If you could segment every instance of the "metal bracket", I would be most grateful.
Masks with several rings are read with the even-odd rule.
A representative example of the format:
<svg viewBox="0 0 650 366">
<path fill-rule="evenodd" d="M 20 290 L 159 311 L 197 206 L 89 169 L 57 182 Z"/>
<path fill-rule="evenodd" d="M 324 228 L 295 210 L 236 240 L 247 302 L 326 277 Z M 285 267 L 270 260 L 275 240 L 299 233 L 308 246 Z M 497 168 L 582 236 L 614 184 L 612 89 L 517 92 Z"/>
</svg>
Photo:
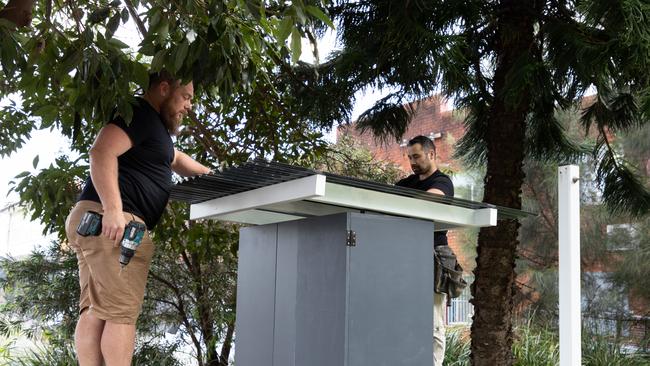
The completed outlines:
<svg viewBox="0 0 650 366">
<path fill-rule="evenodd" d="M 346 246 L 351 247 L 355 247 L 356 245 L 356 232 L 351 230 L 348 230 L 347 233 L 346 242 Z"/>
</svg>

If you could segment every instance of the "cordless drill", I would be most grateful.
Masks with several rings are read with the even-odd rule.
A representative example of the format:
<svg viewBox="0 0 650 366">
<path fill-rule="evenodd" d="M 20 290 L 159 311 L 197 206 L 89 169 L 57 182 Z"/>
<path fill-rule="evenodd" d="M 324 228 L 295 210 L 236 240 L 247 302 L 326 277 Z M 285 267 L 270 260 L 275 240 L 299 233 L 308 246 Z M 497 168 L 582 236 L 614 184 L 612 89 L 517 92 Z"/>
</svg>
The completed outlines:
<svg viewBox="0 0 650 366">
<path fill-rule="evenodd" d="M 134 255 L 144 236 L 146 229 L 145 224 L 132 220 L 126 225 L 120 245 L 120 256 L 119 261 L 123 269 L 126 266 Z M 83 216 L 78 226 L 77 233 L 82 236 L 97 236 L 101 234 L 102 230 L 102 215 L 94 211 L 87 211 Z"/>
</svg>

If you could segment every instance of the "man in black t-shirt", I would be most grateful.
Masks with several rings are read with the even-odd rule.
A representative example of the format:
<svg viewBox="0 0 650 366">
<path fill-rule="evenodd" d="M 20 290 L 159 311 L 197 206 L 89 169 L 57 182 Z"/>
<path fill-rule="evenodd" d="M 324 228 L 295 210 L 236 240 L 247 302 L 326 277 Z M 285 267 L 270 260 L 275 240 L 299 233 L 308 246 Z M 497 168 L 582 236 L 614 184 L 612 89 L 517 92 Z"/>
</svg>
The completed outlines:
<svg viewBox="0 0 650 366">
<path fill-rule="evenodd" d="M 183 84 L 164 70 L 150 76 L 150 85 L 142 98 L 138 98 L 130 124 L 120 117 L 114 117 L 100 131 L 90 151 L 90 174 L 77 203 L 66 220 L 66 233 L 71 247 L 75 249 L 79 263 L 80 299 L 80 315 L 75 334 L 75 347 L 80 365 L 130 365 L 134 349 L 136 320 L 140 314 L 148 272 L 154 246 L 147 232 L 125 271 L 121 273 L 119 261 L 120 250 L 119 246 L 126 224 L 132 220 L 145 223 L 149 231 L 155 226 L 167 205 L 172 184 L 172 172 L 187 176 L 209 173 L 209 169 L 173 147 L 171 136 L 177 134 L 183 116 L 189 112 L 194 92 L 192 82 Z M 84 213 L 90 210 L 103 214 L 101 236 L 78 236 L 76 229 Z"/>
<path fill-rule="evenodd" d="M 454 193 L 454 188 L 451 179 L 445 174 L 438 170 L 436 162 L 436 151 L 434 143 L 428 138 L 424 136 L 417 136 L 410 140 L 407 145 L 408 158 L 413 172 L 413 174 L 397 182 L 396 185 L 420 190 L 442 195 L 453 197 Z M 446 294 L 434 292 L 434 334 L 434 366 L 441 366 L 444 358 L 445 348 L 445 330 L 444 319 L 446 299 Z M 448 245 L 446 231 L 439 231 L 434 233 L 434 249 Z"/>
</svg>

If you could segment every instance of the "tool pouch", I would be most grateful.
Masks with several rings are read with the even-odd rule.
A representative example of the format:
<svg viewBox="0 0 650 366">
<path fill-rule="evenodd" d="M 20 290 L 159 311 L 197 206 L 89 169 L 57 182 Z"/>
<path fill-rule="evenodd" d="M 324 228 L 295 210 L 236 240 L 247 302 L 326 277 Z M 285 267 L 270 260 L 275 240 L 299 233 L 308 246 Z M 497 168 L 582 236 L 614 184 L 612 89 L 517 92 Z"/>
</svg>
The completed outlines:
<svg viewBox="0 0 650 366">
<path fill-rule="evenodd" d="M 434 291 L 437 293 L 443 293 L 447 294 L 449 298 L 455 298 L 460 296 L 468 284 L 462 277 L 463 269 L 457 261 L 456 257 L 452 250 L 446 245 L 442 245 L 434 248 Z"/>
</svg>

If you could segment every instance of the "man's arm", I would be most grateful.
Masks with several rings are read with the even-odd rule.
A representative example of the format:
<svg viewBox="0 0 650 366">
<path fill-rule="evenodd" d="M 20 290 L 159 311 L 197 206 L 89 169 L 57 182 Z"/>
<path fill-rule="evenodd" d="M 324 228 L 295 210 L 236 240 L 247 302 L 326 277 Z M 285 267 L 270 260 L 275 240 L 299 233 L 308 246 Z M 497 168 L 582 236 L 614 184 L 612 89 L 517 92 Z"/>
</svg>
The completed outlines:
<svg viewBox="0 0 650 366">
<path fill-rule="evenodd" d="M 178 174 L 185 177 L 193 176 L 201 174 L 206 174 L 212 172 L 209 168 L 203 165 L 196 161 L 186 154 L 175 149 L 175 153 L 174 158 L 171 165 L 172 170 Z"/>
<path fill-rule="evenodd" d="M 434 180 L 427 192 L 438 194 L 444 196 L 453 196 L 453 185 L 452 181 L 448 178 L 444 177 L 441 177 Z"/>
<path fill-rule="evenodd" d="M 92 181 L 101 201 L 104 212 L 102 222 L 102 234 L 115 242 L 117 246 L 122 237 L 126 222 L 122 213 L 122 204 L 118 182 L 118 162 L 117 158 L 132 147 L 132 142 L 126 133 L 119 127 L 113 124 L 109 124 L 101 129 L 94 143 L 89 152 L 90 158 L 90 173 Z"/>
<path fill-rule="evenodd" d="M 446 194 L 441 190 L 436 188 L 431 188 L 426 191 L 432 193 L 442 195 L 444 196 Z"/>
</svg>

